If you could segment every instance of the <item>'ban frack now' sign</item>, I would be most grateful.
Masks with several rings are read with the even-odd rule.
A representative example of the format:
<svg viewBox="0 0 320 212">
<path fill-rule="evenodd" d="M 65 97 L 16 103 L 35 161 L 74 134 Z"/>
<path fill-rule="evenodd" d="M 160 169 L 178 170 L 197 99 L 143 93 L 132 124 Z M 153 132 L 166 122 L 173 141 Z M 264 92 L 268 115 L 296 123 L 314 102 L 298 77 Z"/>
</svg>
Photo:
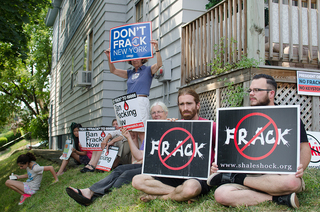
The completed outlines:
<svg viewBox="0 0 320 212">
<path fill-rule="evenodd" d="M 101 151 L 101 143 L 108 134 L 110 132 L 115 130 L 115 128 L 113 127 L 88 127 L 86 128 L 79 128 L 79 141 L 82 147 L 82 150 L 87 151 L 87 150 L 92 151 Z"/>
<path fill-rule="evenodd" d="M 150 42 L 152 38 L 151 22 L 140 22 L 142 23 L 137 23 L 119 26 L 110 29 L 110 62 L 112 63 L 116 62 L 127 61 L 137 59 L 144 59 L 153 57 L 152 46 Z"/>
</svg>

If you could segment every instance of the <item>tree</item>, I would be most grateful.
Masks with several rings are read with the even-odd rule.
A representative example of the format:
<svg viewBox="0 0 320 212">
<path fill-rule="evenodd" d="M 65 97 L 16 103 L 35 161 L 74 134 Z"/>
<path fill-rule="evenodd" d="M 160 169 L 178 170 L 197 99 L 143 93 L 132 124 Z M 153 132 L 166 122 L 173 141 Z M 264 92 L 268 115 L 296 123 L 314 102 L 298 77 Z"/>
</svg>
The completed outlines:
<svg viewBox="0 0 320 212">
<path fill-rule="evenodd" d="M 29 15 L 28 21 L 21 24 L 22 30 L 18 26 L 21 22 L 17 21 L 16 32 L 12 29 L 11 39 L 2 39 L 5 35 L 9 36 L 9 32 L 4 32 L 1 28 L 0 45 L 0 99 L 3 101 L 0 107 L 0 121 L 4 121 L 6 114 L 9 118 L 11 114 L 17 114 L 24 118 L 25 128 L 30 131 L 30 124 L 33 118 L 38 120 L 31 127 L 38 126 L 45 128 L 41 130 L 48 131 L 47 125 L 48 113 L 49 89 L 49 76 L 51 68 L 52 29 L 46 27 L 44 23 L 48 7 L 35 7 L 33 13 L 27 11 L 25 15 Z M 22 2 L 28 2 L 30 7 L 25 7 L 29 10 L 34 3 L 36 6 L 43 5 L 49 1 L 39 1 L 43 4 L 36 4 L 39 0 L 17 1 L 13 0 L 17 4 L 27 4 Z M 12 17 L 12 20 L 4 14 L 1 13 L 1 18 L 6 17 L 9 23 L 19 20 L 19 17 L 24 17 L 23 13 Z M 14 38 L 15 34 L 19 35 L 16 41 Z M 18 44 L 22 45 L 19 48 L 13 47 Z M 36 134 L 33 134 L 33 137 L 40 137 Z M 31 130 L 34 132 L 39 132 L 39 130 Z M 23 49 L 23 53 L 17 51 Z M 39 124 L 39 120 L 44 123 Z M 26 41 L 24 44 L 24 37 Z"/>
<path fill-rule="evenodd" d="M 211 8 L 222 1 L 223 0 L 208 0 L 209 2 L 210 3 L 206 4 L 206 9 L 210 9 Z"/>
<path fill-rule="evenodd" d="M 10 47 L 15 56 L 23 57 L 21 58 L 25 59 L 28 51 L 27 46 L 29 37 L 24 30 L 24 25 L 31 22 L 30 20 L 38 19 L 42 9 L 47 7 L 49 4 L 49 0 L 2 0 L 0 6 L 0 42 L 10 44 Z"/>
</svg>

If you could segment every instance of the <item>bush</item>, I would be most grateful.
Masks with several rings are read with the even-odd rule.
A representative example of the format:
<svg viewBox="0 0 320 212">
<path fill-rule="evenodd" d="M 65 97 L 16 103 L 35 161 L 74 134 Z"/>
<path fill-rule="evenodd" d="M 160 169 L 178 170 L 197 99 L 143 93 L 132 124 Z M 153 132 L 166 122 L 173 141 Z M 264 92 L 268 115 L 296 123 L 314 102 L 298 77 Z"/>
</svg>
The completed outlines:
<svg viewBox="0 0 320 212">
<path fill-rule="evenodd" d="M 20 137 L 21 135 L 21 133 L 19 129 L 18 129 L 15 135 L 13 131 L 10 131 L 4 134 L 4 137 L 6 137 L 8 142 L 9 142 L 15 139 Z"/>
<path fill-rule="evenodd" d="M 36 118 L 32 119 L 30 124 L 29 131 L 31 132 L 32 136 L 32 138 L 34 138 L 42 140 L 48 140 L 48 114 L 43 114 L 45 115 L 37 115 Z"/>
<path fill-rule="evenodd" d="M 7 139 L 6 137 L 0 137 L 0 147 L 1 147 L 5 144 L 6 144 L 8 140 Z"/>
</svg>

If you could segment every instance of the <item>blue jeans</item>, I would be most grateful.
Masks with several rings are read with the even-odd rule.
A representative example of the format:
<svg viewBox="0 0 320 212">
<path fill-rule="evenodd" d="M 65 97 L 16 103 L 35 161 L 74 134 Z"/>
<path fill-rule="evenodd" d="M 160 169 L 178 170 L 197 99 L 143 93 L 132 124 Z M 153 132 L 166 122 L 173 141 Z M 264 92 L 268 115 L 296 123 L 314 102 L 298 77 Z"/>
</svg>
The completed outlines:
<svg viewBox="0 0 320 212">
<path fill-rule="evenodd" d="M 129 184 L 132 180 L 132 178 L 136 175 L 141 174 L 142 168 L 142 164 L 128 164 L 124 165 L 121 165 L 114 169 L 111 174 L 110 174 L 106 177 L 98 182 L 92 185 L 89 189 L 99 196 L 103 196 L 109 192 L 111 188 L 118 188 L 125 184 Z"/>
</svg>

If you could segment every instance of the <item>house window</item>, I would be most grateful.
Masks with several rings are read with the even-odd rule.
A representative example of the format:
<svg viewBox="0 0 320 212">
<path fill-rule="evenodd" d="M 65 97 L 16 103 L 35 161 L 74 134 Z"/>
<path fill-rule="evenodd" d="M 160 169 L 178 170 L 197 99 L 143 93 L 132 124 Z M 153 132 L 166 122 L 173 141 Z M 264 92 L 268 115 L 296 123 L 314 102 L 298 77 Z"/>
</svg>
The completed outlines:
<svg viewBox="0 0 320 212">
<path fill-rule="evenodd" d="M 66 27 L 67 11 L 68 13 L 69 6 L 69 2 L 68 0 L 64 6 L 63 5 L 62 11 L 60 25 L 60 32 L 61 34 L 65 31 Z"/>
<path fill-rule="evenodd" d="M 83 70 L 86 71 L 92 71 L 92 64 L 93 40 L 93 32 L 89 32 L 91 33 L 85 38 L 84 45 L 84 57 Z"/>
<path fill-rule="evenodd" d="M 87 68 L 87 57 L 88 45 L 88 41 L 87 36 L 84 41 L 84 55 L 83 68 L 84 72 Z"/>
<path fill-rule="evenodd" d="M 61 70 L 60 80 L 60 84 L 59 97 L 59 101 L 62 102 L 62 96 L 63 82 L 63 73 Z"/>
<path fill-rule="evenodd" d="M 74 83 L 74 56 L 72 56 L 71 67 L 71 71 L 70 78 L 71 80 L 70 85 L 71 85 L 70 89 L 72 90 L 74 86 L 73 81 Z"/>
<path fill-rule="evenodd" d="M 140 0 L 136 5 L 136 22 L 142 22 L 143 20 L 143 0 Z"/>
</svg>

